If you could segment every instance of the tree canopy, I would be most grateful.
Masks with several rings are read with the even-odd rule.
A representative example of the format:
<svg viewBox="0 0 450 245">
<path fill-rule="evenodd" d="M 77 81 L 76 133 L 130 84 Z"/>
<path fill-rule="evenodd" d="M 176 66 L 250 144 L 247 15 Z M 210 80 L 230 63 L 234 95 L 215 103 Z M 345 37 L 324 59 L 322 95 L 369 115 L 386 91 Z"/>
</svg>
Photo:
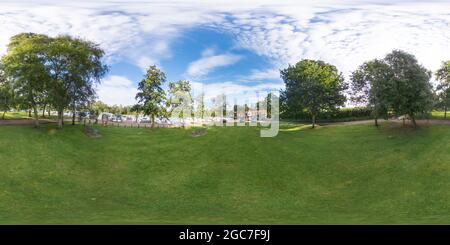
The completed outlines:
<svg viewBox="0 0 450 245">
<path fill-rule="evenodd" d="M 59 120 L 59 126 L 62 127 L 63 118 L 63 110 L 71 105 L 74 112 L 76 106 L 91 101 L 95 96 L 94 83 L 98 83 L 108 70 L 107 66 L 102 63 L 102 59 L 104 55 L 104 51 L 95 44 L 91 42 L 69 36 L 49 37 L 45 35 L 32 33 L 22 33 L 12 37 L 8 46 L 7 53 L 2 58 L 3 69 L 15 92 L 22 104 L 33 109 L 37 127 L 38 123 L 37 107 L 49 103 L 58 110 Z"/>
<path fill-rule="evenodd" d="M 44 91 L 49 89 L 51 86 L 49 76 L 46 69 L 46 47 L 49 42 L 49 37 L 41 34 L 27 33 L 23 33 L 11 37 L 10 42 L 7 47 L 7 53 L 1 58 L 2 66 L 5 76 L 7 77 L 11 87 L 15 91 L 15 95 L 22 104 L 23 107 L 32 108 L 34 112 L 35 124 L 37 127 L 39 124 L 37 110 L 38 106 L 45 100 Z"/>
<path fill-rule="evenodd" d="M 440 83 L 438 85 L 437 90 L 439 91 L 438 98 L 438 107 L 444 109 L 444 117 L 445 119 L 447 115 L 447 111 L 450 106 L 450 61 L 447 61 L 442 63 L 441 67 L 439 68 L 435 74 L 436 78 Z"/>
<path fill-rule="evenodd" d="M 415 127 L 416 125 L 415 118 L 416 114 L 429 112 L 432 108 L 432 86 L 430 82 L 431 72 L 418 63 L 417 59 L 412 55 L 400 50 L 394 50 L 385 57 L 384 60 L 391 70 L 392 74 L 391 78 L 393 91 L 392 90 L 391 104 L 393 112 L 397 115 L 409 115 Z"/>
<path fill-rule="evenodd" d="M 312 120 L 312 127 L 315 128 L 316 118 L 320 111 L 327 110 L 332 111 L 337 109 L 337 107 L 344 105 L 346 98 L 343 92 L 347 87 L 344 81 L 342 74 L 338 72 L 336 67 L 322 61 L 309 60 L 305 59 L 280 71 L 282 80 L 284 80 L 286 88 L 285 93 L 282 95 L 292 104 L 298 105 L 298 110 L 306 110 L 310 113 Z"/>
<path fill-rule="evenodd" d="M 135 97 L 138 101 L 139 106 L 135 106 L 135 108 L 139 108 L 145 115 L 150 115 L 152 120 L 152 127 L 154 127 L 155 121 L 155 117 L 159 116 L 164 114 L 165 110 L 164 104 L 166 101 L 166 95 L 162 85 L 166 82 L 166 78 L 165 73 L 160 70 L 154 65 L 153 65 L 148 68 L 144 77 L 138 84 L 138 92 Z"/>
<path fill-rule="evenodd" d="M 184 118 L 192 115 L 193 109 L 193 100 L 191 94 L 191 83 L 187 80 L 180 80 L 178 81 L 169 83 L 169 93 L 168 104 L 171 116 L 180 118 Z"/>
<path fill-rule="evenodd" d="M 376 59 L 371 61 L 366 62 L 351 74 L 351 90 L 352 100 L 357 103 L 362 103 L 371 108 L 375 121 L 375 125 L 378 126 L 378 117 L 387 117 L 390 104 L 390 98 L 392 98 L 393 89 L 391 81 L 392 73 L 389 66 L 381 60 Z"/>
<path fill-rule="evenodd" d="M 0 110 L 3 111 L 2 118 L 3 119 L 4 119 L 6 111 L 10 109 L 13 105 L 13 93 L 12 88 L 11 88 L 9 83 L 7 83 L 6 79 L 0 65 Z"/>
<path fill-rule="evenodd" d="M 416 58 L 412 55 L 400 50 L 395 50 L 388 54 L 381 60 L 373 60 L 365 63 L 352 73 L 351 79 L 353 100 L 357 102 L 365 102 L 368 106 L 372 108 L 376 126 L 378 117 L 382 116 L 386 117 L 390 110 L 396 115 L 409 115 L 415 127 L 416 126 L 415 117 L 417 113 L 426 113 L 430 111 L 432 107 L 432 87 L 429 81 L 432 73 L 417 62 Z"/>
</svg>

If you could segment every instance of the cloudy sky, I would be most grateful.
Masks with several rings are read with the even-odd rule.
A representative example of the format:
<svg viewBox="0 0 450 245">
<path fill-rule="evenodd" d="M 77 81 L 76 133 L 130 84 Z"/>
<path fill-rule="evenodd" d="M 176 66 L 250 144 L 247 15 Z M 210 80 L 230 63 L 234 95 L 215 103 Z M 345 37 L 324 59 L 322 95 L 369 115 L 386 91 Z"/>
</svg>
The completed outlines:
<svg viewBox="0 0 450 245">
<path fill-rule="evenodd" d="M 446 1 L 245 1 L 224 0 L 220 1 L 123 1 L 119 0 L 73 1 L 44 0 L 40 1 L 22 0 L 0 0 L 0 55 L 4 54 L 10 37 L 21 32 L 33 32 L 51 35 L 68 34 L 81 37 L 99 43 L 107 53 L 106 61 L 111 69 L 98 88 L 99 98 L 108 104 L 133 104 L 137 85 L 149 65 L 155 64 L 166 73 L 168 81 L 187 79 L 192 81 L 196 90 L 204 90 L 212 96 L 223 92 L 246 93 L 274 90 L 284 87 L 279 77 L 279 69 L 305 58 L 323 60 L 337 66 L 346 76 L 364 61 L 382 57 L 393 49 L 401 49 L 413 53 L 426 68 L 436 71 L 442 60 L 450 60 L 450 2 Z"/>
</svg>

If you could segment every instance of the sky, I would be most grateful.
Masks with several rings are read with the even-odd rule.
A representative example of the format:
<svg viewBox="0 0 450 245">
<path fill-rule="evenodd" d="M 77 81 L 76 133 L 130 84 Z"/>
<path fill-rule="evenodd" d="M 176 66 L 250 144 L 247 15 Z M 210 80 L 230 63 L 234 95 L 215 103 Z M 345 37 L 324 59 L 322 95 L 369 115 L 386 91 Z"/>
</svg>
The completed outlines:
<svg viewBox="0 0 450 245">
<path fill-rule="evenodd" d="M 35 32 L 53 36 L 67 34 L 83 38 L 99 44 L 106 52 L 105 61 L 111 69 L 97 87 L 98 98 L 107 104 L 134 105 L 137 86 L 149 65 L 156 65 L 167 75 L 167 82 L 183 79 L 190 80 L 195 93 L 205 92 L 208 99 L 222 93 L 228 93 L 243 97 L 256 92 L 260 93 L 282 89 L 285 85 L 279 76 L 279 70 L 304 59 L 319 59 L 335 65 L 348 80 L 350 73 L 364 62 L 376 58 L 381 58 L 394 49 L 401 49 L 414 54 L 421 64 L 435 72 L 443 60 L 450 60 L 450 1 L 384 1 L 241 1 L 230 0 L 212 1 L 175 0 L 157 1 L 122 0 L 72 1 L 44 0 L 40 1 L 22 0 L 0 0 L 0 55 L 4 55 L 10 37 L 21 32 Z"/>
</svg>

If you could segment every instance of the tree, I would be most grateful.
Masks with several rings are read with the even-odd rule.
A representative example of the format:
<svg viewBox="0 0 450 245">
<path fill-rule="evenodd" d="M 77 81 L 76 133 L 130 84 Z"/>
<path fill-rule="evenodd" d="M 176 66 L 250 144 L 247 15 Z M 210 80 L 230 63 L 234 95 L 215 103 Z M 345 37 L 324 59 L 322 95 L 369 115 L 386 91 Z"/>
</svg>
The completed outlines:
<svg viewBox="0 0 450 245">
<path fill-rule="evenodd" d="M 444 110 L 444 117 L 445 119 L 447 115 L 447 111 L 450 106 L 450 61 L 447 61 L 442 63 L 441 68 L 437 71 L 435 75 L 437 80 L 440 81 L 440 82 L 437 88 L 440 92 L 438 96 L 439 100 L 440 108 L 441 106 Z"/>
<path fill-rule="evenodd" d="M 193 109 L 193 101 L 190 93 L 191 89 L 190 82 L 186 80 L 180 80 L 176 82 L 169 82 L 169 97 L 168 102 L 169 110 L 171 117 L 175 113 L 177 117 L 183 119 L 183 127 L 184 125 L 184 119 L 191 116 Z M 187 115 L 184 114 L 187 113 Z"/>
<path fill-rule="evenodd" d="M 159 116 L 165 112 L 164 104 L 166 99 L 165 97 L 165 93 L 161 86 L 166 80 L 165 74 L 154 65 L 148 68 L 146 73 L 143 79 L 139 82 L 138 87 L 139 92 L 136 94 L 136 98 L 144 115 L 149 115 L 152 120 L 152 128 L 155 124 L 155 117 Z"/>
<path fill-rule="evenodd" d="M 391 106 L 393 111 L 398 115 L 409 115 L 415 128 L 417 125 L 415 119 L 416 114 L 429 112 L 432 108 L 432 85 L 430 84 L 431 72 L 420 65 L 414 56 L 403 51 L 399 50 L 394 50 L 384 58 L 384 62 L 390 67 L 391 71 L 392 92 L 390 94 Z"/>
<path fill-rule="evenodd" d="M 16 100 L 21 103 L 20 107 L 32 108 L 34 112 L 35 124 L 36 128 L 39 124 L 37 111 L 40 104 L 42 104 L 44 97 L 44 91 L 50 87 L 48 74 L 45 66 L 46 62 L 45 47 L 49 41 L 49 37 L 40 34 L 28 33 L 23 33 L 11 37 L 10 42 L 7 47 L 7 52 L 2 58 L 2 63 L 4 75 L 6 76 L 11 83 L 11 87 L 15 91 L 15 95 L 20 99 Z"/>
<path fill-rule="evenodd" d="M 376 59 L 365 63 L 352 73 L 351 78 L 351 90 L 352 100 L 357 103 L 361 103 L 365 104 L 372 109 L 372 113 L 375 122 L 375 126 L 378 126 L 378 117 L 387 117 L 389 106 L 390 108 L 390 98 L 392 98 L 393 85 L 391 81 L 392 74 L 389 66 L 384 61 Z"/>
<path fill-rule="evenodd" d="M 12 82 L 15 93 L 21 102 L 25 104 L 34 111 L 35 121 L 36 127 L 39 124 L 37 110 L 39 106 L 43 108 L 48 105 L 52 105 L 58 111 L 59 127 L 62 127 L 64 109 L 71 105 L 72 111 L 75 112 L 77 106 L 84 106 L 89 102 L 91 102 L 95 94 L 93 84 L 100 81 L 108 69 L 101 61 L 104 53 L 96 44 L 81 39 L 68 36 L 61 36 L 54 38 L 39 34 L 29 33 L 23 33 L 12 37 L 8 47 L 7 54 L 2 58 L 5 74 Z"/>
<path fill-rule="evenodd" d="M 5 119 L 5 115 L 8 110 L 13 106 L 13 94 L 12 89 L 10 85 L 6 79 L 2 70 L 0 70 L 0 110 L 3 111 L 2 118 L 3 119 Z"/>
<path fill-rule="evenodd" d="M 204 119 L 205 117 L 205 99 L 205 95 L 202 91 L 196 98 L 195 102 L 196 104 L 195 117 L 200 119 Z"/>
<path fill-rule="evenodd" d="M 138 104 L 134 104 L 136 105 L 133 105 L 130 109 L 131 112 L 135 112 L 136 114 L 136 122 L 138 122 L 139 115 L 142 110 L 142 105 Z"/>
<path fill-rule="evenodd" d="M 315 127 L 317 115 L 323 110 L 332 111 L 336 110 L 338 106 L 344 105 L 346 99 L 342 92 L 347 88 L 341 73 L 339 73 L 336 67 L 322 61 L 308 60 L 307 59 L 299 62 L 294 65 L 280 71 L 281 77 L 285 83 L 286 91 L 285 95 L 288 101 L 295 101 L 301 107 L 298 109 L 305 109 L 310 113 L 312 121 L 312 128 Z"/>
<path fill-rule="evenodd" d="M 100 113 L 108 111 L 109 106 L 101 101 L 96 101 L 94 102 L 89 104 L 89 110 L 91 117 L 95 117 L 95 122 L 93 123 L 97 124 L 98 122 L 98 118 L 100 114 Z"/>
<path fill-rule="evenodd" d="M 46 48 L 46 68 L 51 78 L 50 96 L 52 104 L 58 111 L 58 124 L 61 129 L 63 121 L 63 112 L 70 104 L 74 116 L 77 105 L 78 106 L 85 105 L 93 100 L 95 95 L 94 84 L 99 83 L 101 78 L 107 73 L 108 67 L 102 63 L 102 59 L 104 52 L 97 44 L 77 38 L 66 36 L 60 36 L 51 39 Z M 72 122 L 74 124 L 74 117 L 73 115 Z"/>
</svg>

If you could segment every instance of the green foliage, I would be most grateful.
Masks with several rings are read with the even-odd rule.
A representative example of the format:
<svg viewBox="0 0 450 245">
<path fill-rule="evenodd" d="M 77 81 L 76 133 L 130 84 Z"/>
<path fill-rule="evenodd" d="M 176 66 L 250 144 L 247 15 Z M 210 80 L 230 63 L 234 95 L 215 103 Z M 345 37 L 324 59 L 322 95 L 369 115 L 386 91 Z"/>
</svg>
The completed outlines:
<svg viewBox="0 0 450 245">
<path fill-rule="evenodd" d="M 35 113 L 36 123 L 37 125 L 37 108 L 50 104 L 59 111 L 60 126 L 62 126 L 62 114 L 64 109 L 71 105 L 72 111 L 77 107 L 84 106 L 93 100 L 95 93 L 93 84 L 98 83 L 108 70 L 107 66 L 102 64 L 102 59 L 104 52 L 94 43 L 77 38 L 66 36 L 60 36 L 52 38 L 45 35 L 30 33 L 22 33 L 12 37 L 8 46 L 7 54 L 2 57 L 3 68 L 13 87 L 17 101 L 21 103 L 23 107 L 33 108 Z"/>
<path fill-rule="evenodd" d="M 302 60 L 293 66 L 289 65 L 289 67 L 281 71 L 281 77 L 284 81 L 286 86 L 286 91 L 282 94 L 282 98 L 286 100 L 283 106 L 289 110 L 298 111 L 307 110 L 312 117 L 313 126 L 314 128 L 315 120 L 321 111 L 336 111 L 338 107 L 344 105 L 346 99 L 343 92 L 347 87 L 341 74 L 337 70 L 335 66 L 326 63 L 322 61 L 306 60 Z"/>
<path fill-rule="evenodd" d="M 351 76 L 351 88 L 352 100 L 357 103 L 365 105 L 372 110 L 372 114 L 375 119 L 382 117 L 386 118 L 387 116 L 390 104 L 390 100 L 392 97 L 393 90 L 391 81 L 392 73 L 389 66 L 384 62 L 380 60 L 371 60 L 373 61 L 366 62 L 358 68 L 358 70 L 354 71 Z M 376 126 L 377 124 L 377 120 L 375 120 Z"/>
<path fill-rule="evenodd" d="M 3 111 L 1 119 L 5 119 L 5 115 L 6 111 L 7 111 L 13 107 L 13 92 L 3 73 L 0 65 L 0 111 Z"/>
<path fill-rule="evenodd" d="M 7 53 L 1 58 L 2 69 L 14 93 L 17 98 L 16 102 L 23 108 L 33 108 L 35 117 L 35 124 L 38 125 L 37 107 L 45 100 L 44 92 L 52 86 L 45 64 L 46 64 L 46 47 L 49 41 L 48 37 L 44 35 L 31 33 L 23 33 L 11 37 L 10 42 L 7 47 Z"/>
<path fill-rule="evenodd" d="M 104 55 L 104 51 L 95 44 L 81 39 L 68 36 L 60 36 L 55 38 L 51 38 L 50 42 L 46 47 L 46 64 L 47 70 L 51 78 L 51 82 L 52 86 L 50 90 L 51 103 L 58 110 L 60 119 L 60 127 L 62 120 L 62 111 L 71 104 L 72 111 L 75 112 L 76 107 L 91 102 L 95 95 L 94 84 L 99 83 L 101 78 L 105 75 L 108 70 L 107 66 L 102 64 L 102 59 Z"/>
<path fill-rule="evenodd" d="M 146 73 L 143 79 L 139 82 L 138 87 L 139 92 L 136 95 L 136 99 L 138 100 L 139 106 L 144 115 L 150 115 L 152 119 L 152 125 L 155 121 L 155 117 L 165 114 L 165 105 L 166 99 L 165 92 L 162 88 L 162 84 L 166 82 L 166 78 L 165 74 L 154 65 L 148 68 Z"/>
<path fill-rule="evenodd" d="M 415 119 L 416 115 L 424 115 L 429 113 L 432 109 L 433 101 L 432 87 L 429 81 L 432 74 L 418 63 L 414 56 L 403 51 L 395 50 L 390 53 L 382 60 L 373 60 L 365 63 L 352 73 L 352 97 L 355 102 L 362 102 L 371 108 L 375 119 L 379 117 L 387 117 L 388 112 L 391 111 L 397 115 L 408 114 L 416 126 Z"/>
<path fill-rule="evenodd" d="M 421 114 L 429 112 L 432 110 L 432 85 L 430 84 L 431 72 L 426 69 L 421 65 L 418 64 L 418 62 L 414 56 L 403 51 L 395 50 L 384 58 L 384 60 L 389 66 L 393 75 L 392 75 L 391 79 L 393 91 L 391 94 L 391 107 L 396 115 L 408 114 L 412 119 L 415 126 L 415 115 L 421 113 Z"/>
<path fill-rule="evenodd" d="M 205 97 L 204 93 L 200 93 L 196 98 L 195 102 L 196 104 L 195 112 L 195 117 L 198 118 L 205 118 L 206 109 L 205 104 Z"/>
<path fill-rule="evenodd" d="M 185 115 L 185 113 L 192 114 L 193 110 L 193 102 L 191 94 L 191 83 L 187 80 L 180 80 L 176 82 L 169 82 L 169 98 L 167 102 L 169 114 L 173 114 L 174 113 L 178 114 L 178 118 L 184 118 L 192 115 Z"/>
<path fill-rule="evenodd" d="M 438 85 L 437 89 L 439 93 L 437 95 L 437 102 L 436 107 L 439 109 L 443 109 L 444 111 L 444 117 L 445 119 L 447 115 L 447 111 L 450 106 L 450 61 L 445 61 L 447 62 L 443 62 L 441 67 L 436 73 L 436 79 L 441 82 Z"/>
</svg>

